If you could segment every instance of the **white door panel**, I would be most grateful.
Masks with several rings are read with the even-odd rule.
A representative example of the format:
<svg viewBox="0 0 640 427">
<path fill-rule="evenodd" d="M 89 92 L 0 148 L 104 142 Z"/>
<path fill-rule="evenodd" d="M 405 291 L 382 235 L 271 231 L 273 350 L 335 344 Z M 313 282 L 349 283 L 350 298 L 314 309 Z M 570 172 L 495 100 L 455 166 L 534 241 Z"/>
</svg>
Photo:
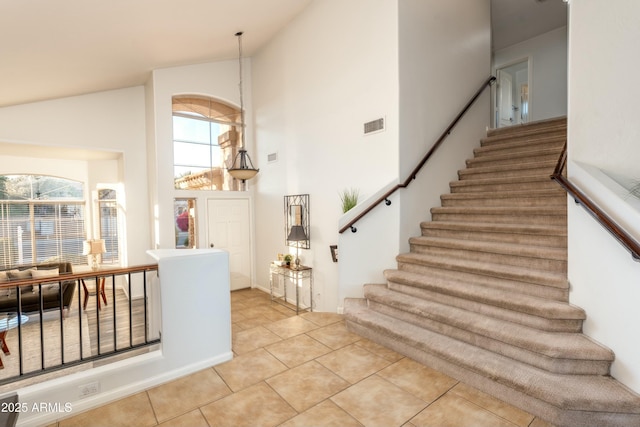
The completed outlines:
<svg viewBox="0 0 640 427">
<path fill-rule="evenodd" d="M 498 100 L 499 122 L 499 127 L 511 126 L 514 122 L 513 115 L 512 85 L 512 79 L 511 75 L 499 69 L 498 76 Z"/>
<path fill-rule="evenodd" d="M 245 199 L 229 199 L 223 200 L 209 199 L 207 204 L 208 226 L 208 246 L 229 251 L 230 264 L 231 290 L 246 288 L 251 286 L 251 259 L 249 211 L 249 201 Z"/>
</svg>

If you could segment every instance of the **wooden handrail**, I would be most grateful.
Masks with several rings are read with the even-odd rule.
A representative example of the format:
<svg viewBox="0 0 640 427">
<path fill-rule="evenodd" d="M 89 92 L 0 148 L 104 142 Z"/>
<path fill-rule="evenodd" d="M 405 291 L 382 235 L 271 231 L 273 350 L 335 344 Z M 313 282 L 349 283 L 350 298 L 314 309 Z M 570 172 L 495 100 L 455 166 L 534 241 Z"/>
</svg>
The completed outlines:
<svg viewBox="0 0 640 427">
<path fill-rule="evenodd" d="M 631 253 L 634 260 L 640 261 L 640 243 L 625 230 L 621 225 L 608 215 L 591 199 L 583 192 L 579 189 L 567 178 L 563 175 L 563 171 L 566 164 L 567 152 L 567 145 L 566 141 L 563 150 L 553 173 L 550 178 L 555 181 L 579 204 L 602 226 Z"/>
<path fill-rule="evenodd" d="M 494 76 L 490 76 L 481 86 L 461 111 L 441 135 L 435 143 L 422 159 L 403 182 L 395 186 L 371 204 L 339 230 L 340 234 L 349 229 L 353 232 L 357 231 L 354 224 L 366 215 L 384 200 L 388 207 L 391 203 L 388 198 L 398 189 L 407 187 L 411 181 L 415 179 L 418 173 L 447 137 L 463 116 L 486 88 L 490 86 L 496 79 Z"/>
<path fill-rule="evenodd" d="M 144 264 L 146 265 L 141 265 L 126 267 L 100 269 L 96 271 L 90 271 L 79 273 L 63 273 L 57 276 L 42 278 L 32 278 L 11 280 L 11 281 L 0 283 L 0 289 L 5 288 L 13 288 L 17 286 L 34 285 L 42 283 L 52 283 L 64 281 L 67 281 L 99 277 L 107 277 L 117 275 L 124 275 L 124 274 L 158 270 L 158 264 Z"/>
</svg>

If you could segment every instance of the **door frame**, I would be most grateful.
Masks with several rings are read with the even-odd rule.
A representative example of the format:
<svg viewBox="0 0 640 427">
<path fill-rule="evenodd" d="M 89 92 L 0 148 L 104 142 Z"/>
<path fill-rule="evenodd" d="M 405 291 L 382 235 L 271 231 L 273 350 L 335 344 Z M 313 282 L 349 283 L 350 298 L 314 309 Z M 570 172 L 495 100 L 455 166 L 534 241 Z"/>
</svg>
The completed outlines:
<svg viewBox="0 0 640 427">
<path fill-rule="evenodd" d="M 533 121 L 531 120 L 533 109 L 533 80 L 532 76 L 533 72 L 533 59 L 531 55 L 529 55 L 498 64 L 493 64 L 493 75 L 497 77 L 499 71 L 514 66 L 514 65 L 526 62 L 527 64 L 528 103 L 528 115 L 529 119 L 528 122 Z M 497 85 L 492 85 L 491 92 L 491 123 L 494 128 L 498 128 L 499 115 L 498 110 L 498 104 L 497 100 L 498 94 Z M 518 92 L 515 96 L 519 96 Z"/>
</svg>

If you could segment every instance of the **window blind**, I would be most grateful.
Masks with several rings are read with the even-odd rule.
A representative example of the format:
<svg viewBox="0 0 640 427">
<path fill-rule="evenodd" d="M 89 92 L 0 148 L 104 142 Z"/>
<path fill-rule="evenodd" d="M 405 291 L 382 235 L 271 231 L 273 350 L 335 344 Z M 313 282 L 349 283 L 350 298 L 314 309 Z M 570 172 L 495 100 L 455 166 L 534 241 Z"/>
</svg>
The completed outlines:
<svg viewBox="0 0 640 427">
<path fill-rule="evenodd" d="M 85 210 L 84 202 L 54 201 L 2 201 L 0 205 L 0 260 L 5 268 L 25 264 L 59 261 L 66 261 L 76 264 L 86 264 L 86 257 L 82 256 L 82 243 L 86 237 Z"/>
<path fill-rule="evenodd" d="M 103 264 L 115 264 L 119 262 L 118 238 L 117 203 L 116 201 L 107 199 L 108 195 L 101 192 L 100 195 L 100 199 L 98 203 L 99 207 L 100 234 L 100 238 L 104 239 L 106 251 L 101 257 Z M 103 195 L 104 194 L 105 199 L 102 199 Z"/>
</svg>

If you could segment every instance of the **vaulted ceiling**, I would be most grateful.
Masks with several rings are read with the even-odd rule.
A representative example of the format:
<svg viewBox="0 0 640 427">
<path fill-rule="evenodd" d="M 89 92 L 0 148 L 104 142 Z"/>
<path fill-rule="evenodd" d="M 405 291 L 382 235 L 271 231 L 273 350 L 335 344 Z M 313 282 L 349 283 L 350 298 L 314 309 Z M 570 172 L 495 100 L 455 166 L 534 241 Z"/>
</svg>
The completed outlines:
<svg viewBox="0 0 640 427">
<path fill-rule="evenodd" d="M 531 38 L 541 34 L 567 25 L 567 3 L 561 0 L 491 0 L 492 42 L 494 50 L 499 50 Z"/>
<path fill-rule="evenodd" d="M 152 69 L 237 58 L 237 41 L 233 34 L 240 30 L 244 31 L 243 48 L 245 56 L 250 56 L 276 35 L 278 31 L 306 7 L 313 0 L 117 0 L 99 1 L 77 0 L 0 0 L 0 107 L 42 100 L 139 85 L 145 83 Z M 503 47 L 565 24 L 566 13 L 562 0 L 492 0 L 492 9 L 494 48 Z M 558 10 L 565 13 L 564 17 L 558 17 Z"/>
<path fill-rule="evenodd" d="M 0 0 L 0 106 L 133 86 L 143 84 L 153 69 L 228 59 L 237 58 L 237 40 L 234 33 L 243 30 L 243 52 L 247 57 L 256 51 L 309 4 L 311 0 L 77 0 Z"/>
</svg>

